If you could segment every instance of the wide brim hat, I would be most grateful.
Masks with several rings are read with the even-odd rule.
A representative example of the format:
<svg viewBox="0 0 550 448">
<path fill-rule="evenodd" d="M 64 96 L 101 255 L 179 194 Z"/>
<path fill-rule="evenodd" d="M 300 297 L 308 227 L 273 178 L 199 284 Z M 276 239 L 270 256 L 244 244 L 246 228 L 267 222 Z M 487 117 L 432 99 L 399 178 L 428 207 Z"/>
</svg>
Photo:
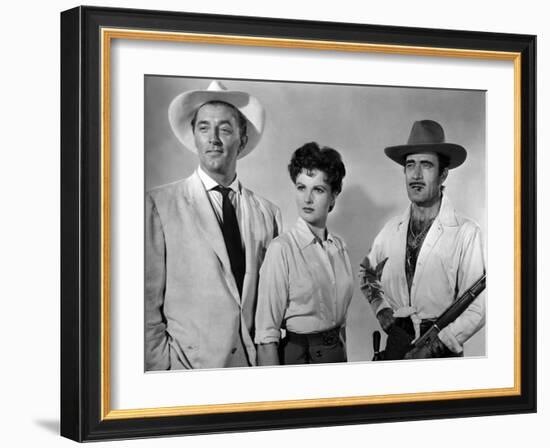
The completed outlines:
<svg viewBox="0 0 550 448">
<path fill-rule="evenodd" d="M 238 158 L 242 158 L 251 152 L 256 146 L 261 138 L 264 129 L 265 117 L 265 111 L 258 99 L 245 92 L 228 90 L 220 81 L 212 81 L 206 90 L 194 90 L 181 93 L 173 99 L 168 109 L 168 117 L 173 132 L 184 147 L 192 152 L 197 153 L 191 122 L 198 108 L 210 101 L 222 101 L 232 105 L 240 111 L 247 120 L 247 131 L 248 141 L 244 148 L 239 154 Z"/>
<path fill-rule="evenodd" d="M 406 157 L 411 154 L 432 152 L 442 155 L 448 159 L 449 163 L 448 168 L 451 169 L 458 167 L 466 160 L 467 153 L 464 147 L 460 145 L 446 142 L 443 128 L 440 124 L 432 120 L 414 121 L 407 144 L 387 147 L 383 150 L 390 159 L 405 167 Z"/>
</svg>

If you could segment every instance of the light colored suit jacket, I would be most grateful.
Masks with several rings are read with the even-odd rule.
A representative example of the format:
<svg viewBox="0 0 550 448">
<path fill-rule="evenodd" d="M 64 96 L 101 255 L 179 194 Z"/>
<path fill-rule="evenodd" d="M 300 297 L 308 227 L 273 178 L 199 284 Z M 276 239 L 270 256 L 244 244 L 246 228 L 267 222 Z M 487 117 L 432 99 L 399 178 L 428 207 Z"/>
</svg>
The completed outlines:
<svg viewBox="0 0 550 448">
<path fill-rule="evenodd" d="M 241 236 L 245 247 L 246 269 L 241 299 L 232 272 L 221 229 L 199 176 L 195 171 L 192 177 L 151 190 L 146 196 L 145 218 L 145 370 L 157 370 L 225 367 L 236 346 L 242 342 L 251 366 L 256 364 L 256 352 L 253 340 L 253 328 L 258 286 L 258 273 L 268 245 L 281 229 L 281 216 L 278 208 L 245 188 L 241 188 Z"/>
</svg>

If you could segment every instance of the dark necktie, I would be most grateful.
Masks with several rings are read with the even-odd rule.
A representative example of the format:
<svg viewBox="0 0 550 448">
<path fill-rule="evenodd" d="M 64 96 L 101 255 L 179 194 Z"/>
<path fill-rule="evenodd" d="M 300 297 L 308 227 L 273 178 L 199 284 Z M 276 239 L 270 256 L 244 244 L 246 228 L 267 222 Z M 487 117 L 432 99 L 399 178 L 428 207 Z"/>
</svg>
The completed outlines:
<svg viewBox="0 0 550 448">
<path fill-rule="evenodd" d="M 229 197 L 231 189 L 219 185 L 213 189 L 222 194 L 223 200 L 222 206 L 223 214 L 223 222 L 221 226 L 222 231 L 232 270 L 238 289 L 240 296 L 242 293 L 242 289 L 245 272 L 245 254 L 242 245 L 238 223 L 234 207 Z"/>
</svg>

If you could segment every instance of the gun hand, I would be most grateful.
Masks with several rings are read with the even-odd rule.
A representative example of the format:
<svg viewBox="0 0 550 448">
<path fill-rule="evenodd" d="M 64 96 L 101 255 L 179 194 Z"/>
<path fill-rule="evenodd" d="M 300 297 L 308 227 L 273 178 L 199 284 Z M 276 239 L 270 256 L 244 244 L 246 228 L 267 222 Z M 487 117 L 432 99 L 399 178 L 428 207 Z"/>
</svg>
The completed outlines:
<svg viewBox="0 0 550 448">
<path fill-rule="evenodd" d="M 406 354 L 404 359 L 418 359 L 437 358 L 441 357 L 446 353 L 447 349 L 444 343 L 436 336 L 431 341 L 424 345 L 420 347 L 416 347 L 411 350 Z"/>
<path fill-rule="evenodd" d="M 408 360 L 413 359 L 424 359 L 432 357 L 430 356 L 429 355 L 429 351 L 426 346 L 424 346 L 420 348 L 415 348 L 411 350 L 405 354 L 404 359 Z"/>
</svg>

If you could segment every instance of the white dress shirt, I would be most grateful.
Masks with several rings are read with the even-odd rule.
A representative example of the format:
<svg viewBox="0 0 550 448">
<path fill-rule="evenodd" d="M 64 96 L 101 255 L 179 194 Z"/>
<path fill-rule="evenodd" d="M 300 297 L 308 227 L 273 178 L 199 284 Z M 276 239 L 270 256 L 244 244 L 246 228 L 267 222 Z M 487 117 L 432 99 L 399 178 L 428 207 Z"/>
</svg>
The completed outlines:
<svg viewBox="0 0 550 448">
<path fill-rule="evenodd" d="M 304 220 L 300 217 L 294 227 L 271 242 L 260 270 L 258 301 L 256 316 L 256 333 L 255 340 L 256 344 L 278 342 L 281 336 L 281 328 L 300 334 L 319 332 L 344 325 L 348 308 L 353 295 L 353 275 L 350 261 L 344 242 L 338 237 L 329 233 L 326 240 L 322 242 L 313 234 Z"/>
</svg>

